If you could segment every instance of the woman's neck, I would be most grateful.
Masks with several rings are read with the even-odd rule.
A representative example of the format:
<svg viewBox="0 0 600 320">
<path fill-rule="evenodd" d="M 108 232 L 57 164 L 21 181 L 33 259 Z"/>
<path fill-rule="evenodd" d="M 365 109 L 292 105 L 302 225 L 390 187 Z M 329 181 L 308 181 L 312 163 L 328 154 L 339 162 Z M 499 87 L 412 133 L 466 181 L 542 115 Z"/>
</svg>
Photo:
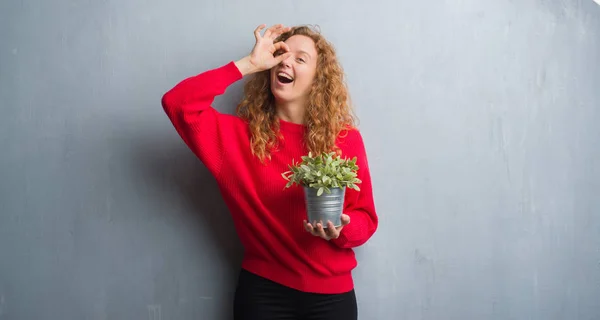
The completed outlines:
<svg viewBox="0 0 600 320">
<path fill-rule="evenodd" d="M 281 104 L 276 104 L 276 108 L 277 112 L 276 113 L 279 118 L 285 121 L 297 124 L 304 124 L 305 108 L 304 104 L 296 103 L 279 103 Z"/>
</svg>

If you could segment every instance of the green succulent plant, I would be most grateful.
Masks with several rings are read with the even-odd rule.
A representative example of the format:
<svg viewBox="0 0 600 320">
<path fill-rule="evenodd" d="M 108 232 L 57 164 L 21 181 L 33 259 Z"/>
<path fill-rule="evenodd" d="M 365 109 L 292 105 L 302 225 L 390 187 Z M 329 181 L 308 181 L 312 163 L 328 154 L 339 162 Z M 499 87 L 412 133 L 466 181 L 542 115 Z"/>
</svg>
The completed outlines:
<svg viewBox="0 0 600 320">
<path fill-rule="evenodd" d="M 288 181 L 285 188 L 288 188 L 294 185 L 307 186 L 318 190 L 316 195 L 321 196 L 323 192 L 330 193 L 332 188 L 340 188 L 347 187 L 359 191 L 358 184 L 362 182 L 357 176 L 357 172 L 359 168 L 356 163 L 356 157 L 349 159 L 340 157 L 334 152 L 327 153 L 325 152 L 314 156 L 310 151 L 308 156 L 301 156 L 302 161 L 296 163 L 294 160 L 289 166 L 289 171 L 282 173 L 283 178 Z"/>
</svg>

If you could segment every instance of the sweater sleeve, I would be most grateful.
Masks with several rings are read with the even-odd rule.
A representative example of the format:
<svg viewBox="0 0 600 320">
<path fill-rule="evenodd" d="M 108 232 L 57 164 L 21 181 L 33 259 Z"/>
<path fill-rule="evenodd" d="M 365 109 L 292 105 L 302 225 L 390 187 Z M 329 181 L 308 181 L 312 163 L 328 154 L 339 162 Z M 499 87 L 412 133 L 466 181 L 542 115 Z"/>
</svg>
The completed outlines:
<svg viewBox="0 0 600 320">
<path fill-rule="evenodd" d="M 177 132 L 186 144 L 192 151 L 215 176 L 219 174 L 224 156 L 225 137 L 227 130 L 223 125 L 223 116 L 211 106 L 216 96 L 223 94 L 229 85 L 243 77 L 233 61 L 224 66 L 184 79 L 163 95 L 161 102 L 164 110 L 171 121 Z"/>
<path fill-rule="evenodd" d="M 330 241 L 341 248 L 352 248 L 360 246 L 367 242 L 375 232 L 378 226 L 378 218 L 375 207 L 372 189 L 372 184 L 365 147 L 361 135 L 356 129 L 349 133 L 347 140 L 348 148 L 353 152 L 346 152 L 349 158 L 356 156 L 358 168 L 357 176 L 362 182 L 359 184 L 360 192 L 352 189 L 347 189 L 346 194 L 346 199 L 344 207 L 344 213 L 350 217 L 350 223 L 342 229 L 338 238 Z"/>
</svg>

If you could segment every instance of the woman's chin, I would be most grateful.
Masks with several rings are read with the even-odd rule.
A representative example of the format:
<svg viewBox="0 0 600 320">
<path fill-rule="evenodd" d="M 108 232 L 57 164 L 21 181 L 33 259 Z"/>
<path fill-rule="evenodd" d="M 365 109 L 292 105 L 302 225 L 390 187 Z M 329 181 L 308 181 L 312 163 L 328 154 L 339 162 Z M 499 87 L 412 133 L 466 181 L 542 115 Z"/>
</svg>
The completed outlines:
<svg viewBox="0 0 600 320">
<path fill-rule="evenodd" d="M 281 92 L 284 90 L 277 89 L 273 89 L 272 92 L 273 95 L 276 102 L 279 103 L 286 103 L 291 101 L 290 96 L 290 95 L 285 92 Z"/>
</svg>

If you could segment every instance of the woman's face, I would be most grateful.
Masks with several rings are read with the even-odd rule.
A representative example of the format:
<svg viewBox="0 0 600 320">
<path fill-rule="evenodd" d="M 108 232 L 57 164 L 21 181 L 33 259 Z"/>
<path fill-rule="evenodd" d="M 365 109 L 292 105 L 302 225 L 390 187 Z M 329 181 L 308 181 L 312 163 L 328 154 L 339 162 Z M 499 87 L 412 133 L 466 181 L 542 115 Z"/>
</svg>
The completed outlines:
<svg viewBox="0 0 600 320">
<path fill-rule="evenodd" d="M 275 98 L 275 102 L 282 103 L 305 102 L 310 92 L 316 72 L 318 56 L 314 41 L 309 37 L 301 35 L 294 35 L 285 41 L 289 48 L 292 55 L 270 70 L 271 82 L 271 90 Z"/>
</svg>

